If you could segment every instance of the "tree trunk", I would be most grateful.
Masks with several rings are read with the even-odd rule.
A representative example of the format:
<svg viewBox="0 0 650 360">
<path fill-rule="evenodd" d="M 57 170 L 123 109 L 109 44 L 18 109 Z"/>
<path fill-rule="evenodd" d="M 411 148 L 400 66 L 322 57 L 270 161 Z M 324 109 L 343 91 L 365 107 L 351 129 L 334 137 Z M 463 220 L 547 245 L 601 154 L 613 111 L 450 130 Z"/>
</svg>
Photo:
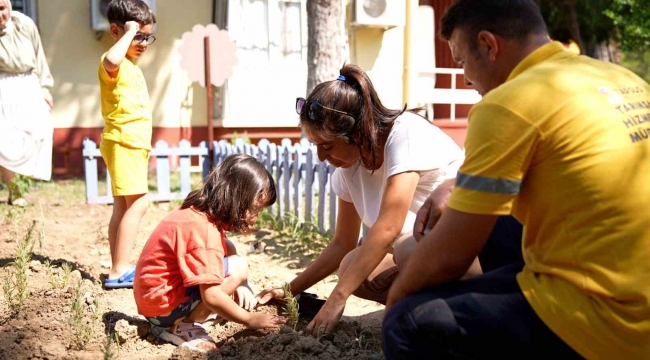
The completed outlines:
<svg viewBox="0 0 650 360">
<path fill-rule="evenodd" d="M 308 63 L 307 95 L 319 84 L 326 81 L 335 80 L 338 76 L 338 72 L 341 67 L 343 42 L 341 24 L 341 0 L 307 0 L 308 51 L 307 59 Z"/>
<path fill-rule="evenodd" d="M 575 0 L 560 0 L 558 8 L 564 12 L 564 14 L 566 25 L 573 39 L 578 45 L 582 53 L 586 52 L 585 51 L 585 45 L 582 38 L 578 18 L 576 11 L 576 7 Z"/>
<path fill-rule="evenodd" d="M 616 64 L 620 64 L 621 60 L 621 55 L 616 42 L 611 43 L 607 41 L 607 42 L 598 43 L 590 42 L 586 44 L 586 48 L 585 55 L 599 60 L 611 62 Z"/>
</svg>

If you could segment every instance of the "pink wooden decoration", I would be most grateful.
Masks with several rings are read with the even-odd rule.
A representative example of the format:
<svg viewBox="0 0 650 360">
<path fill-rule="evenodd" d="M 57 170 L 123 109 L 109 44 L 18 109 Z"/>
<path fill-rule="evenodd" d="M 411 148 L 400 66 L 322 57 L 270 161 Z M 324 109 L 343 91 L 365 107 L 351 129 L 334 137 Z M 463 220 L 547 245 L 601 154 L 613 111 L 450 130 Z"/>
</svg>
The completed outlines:
<svg viewBox="0 0 650 360">
<path fill-rule="evenodd" d="M 229 39 L 228 34 L 226 30 L 221 30 L 214 24 L 210 24 L 206 26 L 198 24 L 193 27 L 191 32 L 185 32 L 182 36 L 182 44 L 179 50 L 182 57 L 181 62 L 181 67 L 187 71 L 191 80 L 196 82 L 205 87 L 205 77 L 206 72 L 205 65 L 204 40 L 206 36 L 209 36 L 210 47 L 210 74 L 212 86 L 222 86 L 227 79 L 232 75 L 234 66 L 237 64 L 236 51 L 236 44 Z"/>
</svg>

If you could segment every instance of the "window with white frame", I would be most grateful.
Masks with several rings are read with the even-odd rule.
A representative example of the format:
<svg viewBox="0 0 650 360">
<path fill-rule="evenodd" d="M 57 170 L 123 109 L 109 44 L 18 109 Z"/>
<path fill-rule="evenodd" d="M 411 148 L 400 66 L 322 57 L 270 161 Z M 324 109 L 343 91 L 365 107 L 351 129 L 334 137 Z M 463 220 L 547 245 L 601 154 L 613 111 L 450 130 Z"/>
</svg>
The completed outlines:
<svg viewBox="0 0 650 360">
<path fill-rule="evenodd" d="M 213 21 L 221 29 L 228 29 L 229 39 L 237 44 L 237 65 L 232 76 L 223 87 L 215 90 L 214 113 L 216 119 L 223 119 L 222 126 L 295 126 L 297 122 L 293 107 L 286 104 L 293 104 L 296 96 L 304 96 L 306 86 L 307 66 L 306 61 L 307 49 L 306 0 L 215 0 Z M 255 99 L 256 106 L 251 107 L 251 99 Z"/>
<path fill-rule="evenodd" d="M 11 5 L 13 11 L 17 11 L 22 13 L 28 16 L 38 25 L 37 17 L 36 0 L 10 0 Z"/>
<path fill-rule="evenodd" d="M 279 12 L 281 17 L 281 32 L 280 37 L 281 49 L 283 57 L 296 56 L 300 59 L 302 56 L 302 23 L 303 25 L 301 2 L 299 1 L 286 1 L 278 1 Z"/>
</svg>

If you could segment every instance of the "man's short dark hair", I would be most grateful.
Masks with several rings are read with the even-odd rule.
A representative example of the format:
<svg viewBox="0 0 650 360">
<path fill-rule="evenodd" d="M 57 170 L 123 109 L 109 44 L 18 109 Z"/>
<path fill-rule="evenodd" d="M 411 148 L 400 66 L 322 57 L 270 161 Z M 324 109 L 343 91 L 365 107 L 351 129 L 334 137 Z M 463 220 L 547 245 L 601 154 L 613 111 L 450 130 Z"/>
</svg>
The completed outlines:
<svg viewBox="0 0 650 360">
<path fill-rule="evenodd" d="M 451 37 L 455 29 L 463 29 L 469 38 L 471 48 L 477 48 L 477 36 L 480 31 L 487 31 L 507 39 L 516 40 L 522 40 L 532 34 L 542 34 L 547 33 L 546 24 L 534 0 L 457 0 L 445 13 L 441 21 L 440 36 L 448 41 Z"/>
<path fill-rule="evenodd" d="M 108 4 L 107 13 L 107 17 L 110 23 L 124 24 L 129 21 L 135 21 L 144 25 L 156 23 L 156 18 L 153 12 L 145 2 L 141 0 L 113 0 Z"/>
</svg>

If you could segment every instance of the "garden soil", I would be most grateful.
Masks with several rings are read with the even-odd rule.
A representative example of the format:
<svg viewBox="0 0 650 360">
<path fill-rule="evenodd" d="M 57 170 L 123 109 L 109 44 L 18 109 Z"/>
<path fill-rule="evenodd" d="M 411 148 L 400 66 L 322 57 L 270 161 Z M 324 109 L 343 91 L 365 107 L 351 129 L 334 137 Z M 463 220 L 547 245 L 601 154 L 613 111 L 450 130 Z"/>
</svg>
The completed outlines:
<svg viewBox="0 0 650 360">
<path fill-rule="evenodd" d="M 130 289 L 103 290 L 101 285 L 110 264 L 110 257 L 107 230 L 112 209 L 111 205 L 88 205 L 85 201 L 83 183 L 78 180 L 61 180 L 40 184 L 26 195 L 31 204 L 24 209 L 6 205 L 6 191 L 0 191 L 0 239 L 0 277 L 5 285 L 15 270 L 16 250 L 32 226 L 31 242 L 34 246 L 31 257 L 24 268 L 29 294 L 19 311 L 12 310 L 4 295 L 0 300 L 0 359 L 96 359 L 101 358 L 134 359 L 381 359 L 380 330 L 384 306 L 353 297 L 348 301 L 343 318 L 336 332 L 316 339 L 301 332 L 310 319 L 301 319 L 294 330 L 286 326 L 279 329 L 251 331 L 239 324 L 226 322 L 210 327 L 209 333 L 217 342 L 219 350 L 204 354 L 198 353 L 166 343 L 153 335 L 143 317 L 138 314 Z M 250 283 L 256 293 L 269 286 L 280 286 L 301 272 L 324 244 L 320 240 L 310 243 L 309 234 L 303 235 L 300 242 L 272 228 L 251 235 L 230 237 L 249 264 Z M 135 263 L 146 240 L 158 222 L 180 203 L 152 203 L 141 225 L 131 260 Z M 332 275 L 308 290 L 324 300 L 337 283 L 336 276 Z M 281 304 L 258 307 L 255 311 L 282 313 Z M 72 269 L 66 281 L 62 264 L 68 264 Z"/>
</svg>

